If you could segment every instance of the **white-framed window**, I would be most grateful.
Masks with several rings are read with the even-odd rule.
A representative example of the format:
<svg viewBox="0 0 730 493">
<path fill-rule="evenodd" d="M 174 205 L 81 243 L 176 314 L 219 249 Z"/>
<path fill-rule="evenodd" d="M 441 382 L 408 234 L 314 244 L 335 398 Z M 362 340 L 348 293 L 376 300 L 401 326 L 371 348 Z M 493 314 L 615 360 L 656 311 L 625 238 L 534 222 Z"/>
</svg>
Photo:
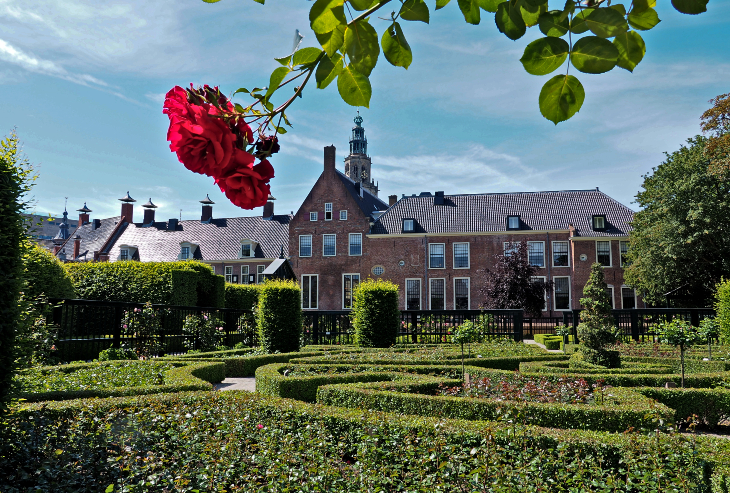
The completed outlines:
<svg viewBox="0 0 730 493">
<path fill-rule="evenodd" d="M 510 256 L 518 250 L 519 248 L 520 243 L 518 242 L 504 242 L 503 245 L 503 254 L 506 256 Z"/>
<path fill-rule="evenodd" d="M 470 310 L 470 278 L 454 278 L 454 309 L 459 310 Z"/>
<path fill-rule="evenodd" d="M 353 294 L 355 289 L 360 281 L 360 274 L 343 274 L 343 298 L 342 305 L 343 309 L 352 309 L 353 307 L 354 298 Z"/>
<path fill-rule="evenodd" d="M 336 234 L 323 234 L 323 256 L 336 256 Z"/>
<path fill-rule="evenodd" d="M 429 306 L 430 310 L 445 310 L 445 279 L 441 278 L 431 278 L 429 281 Z"/>
<path fill-rule="evenodd" d="M 242 265 L 241 268 L 241 283 L 244 284 L 248 284 L 250 283 L 249 278 L 249 266 L 247 265 Z"/>
<path fill-rule="evenodd" d="M 627 241 L 620 241 L 620 264 L 621 268 L 629 266 L 629 264 L 627 256 L 629 249 L 629 242 Z"/>
<path fill-rule="evenodd" d="M 541 267 L 545 267 L 545 260 L 544 255 L 545 243 L 542 241 L 527 241 L 528 253 L 528 259 L 531 266 Z"/>
<path fill-rule="evenodd" d="M 248 240 L 243 240 L 241 243 L 240 258 L 251 258 L 255 256 L 256 242 Z"/>
<path fill-rule="evenodd" d="M 403 232 L 405 233 L 414 232 L 414 220 L 412 219 L 403 219 Z"/>
<path fill-rule="evenodd" d="M 182 246 L 180 256 L 181 260 L 186 260 L 190 258 L 190 247 L 188 246 Z"/>
<path fill-rule="evenodd" d="M 232 281 L 232 275 L 233 267 L 231 266 L 225 266 L 224 270 L 225 276 L 225 282 L 227 283 L 231 283 Z"/>
<path fill-rule="evenodd" d="M 348 211 L 346 210 L 340 210 L 339 216 L 340 220 L 347 220 Z"/>
<path fill-rule="evenodd" d="M 636 294 L 634 289 L 628 286 L 622 286 L 621 290 L 622 298 L 622 309 L 635 309 L 637 304 L 636 299 Z"/>
<path fill-rule="evenodd" d="M 349 242 L 348 240 L 349 248 L 349 256 L 358 256 L 362 255 L 362 233 L 349 233 Z"/>
<path fill-rule="evenodd" d="M 515 230 L 520 228 L 520 216 L 508 216 L 507 221 L 507 229 L 511 230 Z"/>
<path fill-rule="evenodd" d="M 301 275 L 302 309 L 318 309 L 318 275 L 316 274 Z"/>
<path fill-rule="evenodd" d="M 547 276 L 536 276 L 532 277 L 532 282 L 541 284 L 544 286 L 547 280 Z M 544 294 L 544 305 L 543 303 L 542 311 L 546 311 L 548 310 L 547 303 L 547 291 L 543 290 Z"/>
<path fill-rule="evenodd" d="M 421 310 L 421 278 L 416 279 L 405 279 L 406 287 L 406 294 L 405 305 L 406 310 Z"/>
<path fill-rule="evenodd" d="M 570 310 L 571 301 L 570 282 L 570 277 L 565 277 L 561 276 L 559 277 L 554 277 L 553 280 L 554 283 L 553 290 L 554 310 L 559 311 L 566 310 Z"/>
<path fill-rule="evenodd" d="M 615 308 L 614 293 L 614 288 L 612 285 L 608 285 L 606 291 L 610 301 L 611 308 L 613 309 Z"/>
<path fill-rule="evenodd" d="M 332 220 L 333 212 L 333 204 L 331 203 L 325 203 L 325 219 L 326 221 L 330 221 Z"/>
<path fill-rule="evenodd" d="M 430 243 L 429 246 L 429 269 L 445 269 L 445 243 Z"/>
<path fill-rule="evenodd" d="M 129 260 L 129 249 L 123 248 L 125 249 L 120 249 L 120 260 Z"/>
<path fill-rule="evenodd" d="M 569 267 L 569 241 L 552 241 L 552 247 L 553 267 Z"/>
<path fill-rule="evenodd" d="M 260 284 L 264 282 L 264 277 L 263 273 L 266 267 L 265 265 L 258 265 L 257 268 L 257 284 Z"/>
<path fill-rule="evenodd" d="M 606 267 L 611 267 L 612 263 L 611 254 L 611 241 L 596 241 L 596 260 L 601 266 Z"/>
<path fill-rule="evenodd" d="M 601 215 L 594 215 L 592 219 L 593 225 L 593 229 L 596 230 L 605 230 L 606 226 L 606 220 L 605 216 Z"/>
<path fill-rule="evenodd" d="M 299 257 L 312 257 L 312 235 L 299 235 Z"/>
<path fill-rule="evenodd" d="M 466 269 L 470 268 L 470 244 L 467 242 L 459 242 L 453 244 L 453 269 Z"/>
<path fill-rule="evenodd" d="M 317 221 L 318 219 L 318 213 L 316 212 L 310 212 L 310 221 Z"/>
</svg>

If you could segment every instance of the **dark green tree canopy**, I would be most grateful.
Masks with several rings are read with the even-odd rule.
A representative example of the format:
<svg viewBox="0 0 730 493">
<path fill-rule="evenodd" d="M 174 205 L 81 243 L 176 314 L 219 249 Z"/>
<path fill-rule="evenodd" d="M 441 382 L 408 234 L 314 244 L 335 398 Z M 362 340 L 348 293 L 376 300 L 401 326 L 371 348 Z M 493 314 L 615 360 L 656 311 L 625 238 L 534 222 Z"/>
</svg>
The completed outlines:
<svg viewBox="0 0 730 493">
<path fill-rule="evenodd" d="M 666 156 L 666 160 L 644 177 L 643 190 L 637 194 L 637 202 L 642 209 L 634 215 L 628 258 L 631 265 L 626 270 L 626 281 L 644 293 L 645 300 L 653 305 L 666 306 L 666 293 L 677 290 L 685 295 L 683 302 L 686 306 L 710 306 L 715 286 L 722 278 L 730 277 L 730 182 L 708 171 L 709 159 L 705 152 L 707 139 L 701 135 L 688 140 L 688 145 Z"/>
</svg>

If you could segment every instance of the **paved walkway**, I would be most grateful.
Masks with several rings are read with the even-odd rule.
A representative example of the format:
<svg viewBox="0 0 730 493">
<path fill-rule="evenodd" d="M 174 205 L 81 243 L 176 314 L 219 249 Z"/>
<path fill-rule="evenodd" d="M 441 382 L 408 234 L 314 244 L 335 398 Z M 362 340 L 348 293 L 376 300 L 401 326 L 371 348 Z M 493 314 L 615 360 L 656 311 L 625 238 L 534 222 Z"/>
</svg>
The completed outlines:
<svg viewBox="0 0 730 493">
<path fill-rule="evenodd" d="M 247 391 L 251 392 L 255 392 L 255 378 L 251 377 L 246 378 L 226 378 L 220 383 L 214 385 L 215 389 L 220 391 L 239 390 Z"/>
<path fill-rule="evenodd" d="M 535 345 L 544 349 L 548 352 L 552 353 L 556 353 L 563 354 L 563 350 L 547 350 L 544 345 L 530 339 L 523 339 L 524 344 L 530 344 Z"/>
</svg>

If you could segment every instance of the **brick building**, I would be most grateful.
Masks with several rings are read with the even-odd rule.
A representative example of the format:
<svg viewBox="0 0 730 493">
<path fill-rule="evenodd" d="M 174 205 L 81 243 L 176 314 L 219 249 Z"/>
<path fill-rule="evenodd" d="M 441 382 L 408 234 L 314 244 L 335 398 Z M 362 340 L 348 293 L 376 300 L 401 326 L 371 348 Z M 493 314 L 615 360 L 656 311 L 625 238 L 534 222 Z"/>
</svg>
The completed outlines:
<svg viewBox="0 0 730 493">
<path fill-rule="evenodd" d="M 624 283 L 623 266 L 633 212 L 597 189 L 515 193 L 447 195 L 440 191 L 404 197 L 390 196 L 388 205 L 377 197 L 377 186 L 373 183 L 362 122 L 358 116 L 350 144 L 350 154 L 345 160 L 345 174 L 336 169 L 334 146 L 324 148 L 324 171 L 290 222 L 289 247 L 290 260 L 302 287 L 302 301 L 304 310 L 338 310 L 351 308 L 353 287 L 364 278 L 379 278 L 391 280 L 400 286 L 400 309 L 476 309 L 483 305 L 484 269 L 493 267 L 494 255 L 508 250 L 513 242 L 528 241 L 530 262 L 539 267 L 537 279 L 554 281 L 554 287 L 546 299 L 544 316 L 556 316 L 563 311 L 577 308 L 593 262 L 600 262 L 604 267 L 614 308 L 633 308 L 643 305 L 633 289 Z"/>
</svg>

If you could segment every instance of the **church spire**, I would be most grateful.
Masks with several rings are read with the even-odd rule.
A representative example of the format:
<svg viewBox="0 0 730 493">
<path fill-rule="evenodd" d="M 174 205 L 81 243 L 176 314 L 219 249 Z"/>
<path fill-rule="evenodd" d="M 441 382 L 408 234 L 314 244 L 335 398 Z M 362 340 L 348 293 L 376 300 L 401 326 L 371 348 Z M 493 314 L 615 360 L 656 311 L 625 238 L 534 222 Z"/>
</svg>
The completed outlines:
<svg viewBox="0 0 730 493">
<path fill-rule="evenodd" d="M 365 132 L 362 126 L 363 118 L 359 115 L 359 110 L 357 115 L 354 119 L 355 127 L 352 128 L 352 135 L 350 141 L 350 154 L 360 154 L 367 155 L 367 140 L 365 136 Z"/>
<path fill-rule="evenodd" d="M 349 142 L 350 146 L 350 153 L 345 159 L 345 175 L 355 183 L 359 183 L 362 188 L 377 197 L 378 193 L 378 185 L 372 180 L 371 171 L 371 159 L 367 154 L 367 142 L 364 129 L 362 126 L 363 119 L 358 112 L 354 120 L 355 125 L 352 129 L 352 134 Z"/>
</svg>

